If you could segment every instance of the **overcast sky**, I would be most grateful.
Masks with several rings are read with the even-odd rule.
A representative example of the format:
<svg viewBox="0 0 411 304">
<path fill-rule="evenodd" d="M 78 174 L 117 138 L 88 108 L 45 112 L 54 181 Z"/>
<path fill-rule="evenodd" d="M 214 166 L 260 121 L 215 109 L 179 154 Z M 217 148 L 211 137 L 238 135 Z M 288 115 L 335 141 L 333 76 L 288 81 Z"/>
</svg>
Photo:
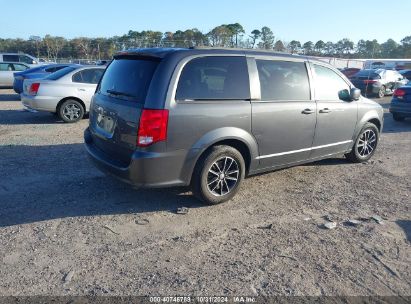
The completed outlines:
<svg viewBox="0 0 411 304">
<path fill-rule="evenodd" d="M 254 0 L 247 1 L 243 0 L 190 0 L 158 1 L 120 0 L 116 1 L 70 0 L 61 1 L 57 0 L 23 1 L 0 0 L 1 13 L 0 22 L 0 38 L 27 38 L 32 35 L 42 36 L 49 34 L 71 38 L 80 36 L 95 37 L 106 37 L 125 34 L 130 30 L 140 31 L 144 30 L 173 31 L 194 28 L 207 32 L 217 25 L 239 22 L 249 34 L 254 29 L 259 29 L 265 25 L 272 29 L 277 39 L 288 41 L 295 39 L 304 42 L 310 40 L 314 42 L 320 39 L 334 42 L 343 38 L 348 38 L 356 42 L 360 39 L 377 39 L 380 43 L 390 38 L 399 41 L 406 36 L 411 35 L 410 17 L 411 11 L 411 0 L 398 0 L 391 3 L 381 0 L 347 0 L 341 1 L 327 0 L 288 0 L 284 1 Z"/>
</svg>

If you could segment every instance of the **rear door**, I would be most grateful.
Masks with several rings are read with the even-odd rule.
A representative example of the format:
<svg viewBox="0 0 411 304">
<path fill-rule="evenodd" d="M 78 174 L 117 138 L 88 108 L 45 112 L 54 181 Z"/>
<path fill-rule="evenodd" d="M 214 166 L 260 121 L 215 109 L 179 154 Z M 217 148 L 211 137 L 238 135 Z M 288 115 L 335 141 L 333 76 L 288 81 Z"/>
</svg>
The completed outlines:
<svg viewBox="0 0 411 304">
<path fill-rule="evenodd" d="M 251 133 L 251 115 L 250 88 L 246 57 L 244 55 L 238 56 L 209 56 L 205 55 L 190 59 L 187 63 L 186 59 L 178 64 L 177 71 L 180 69 L 180 65 L 184 64 L 176 87 L 175 100 L 171 106 L 168 128 L 167 149 L 172 151 L 190 149 L 198 142 L 200 138 L 209 132 L 228 127 L 245 130 L 247 133 Z M 211 143 L 203 142 L 204 146 Z"/>
<path fill-rule="evenodd" d="M 13 84 L 14 76 L 13 77 L 14 71 L 14 67 L 12 63 L 0 63 L 0 86 L 10 86 Z"/>
<path fill-rule="evenodd" d="M 144 57 L 129 55 L 123 56 L 117 56 L 107 68 L 98 86 L 96 93 L 93 97 L 90 109 L 90 118 L 89 122 L 94 144 L 101 150 L 112 158 L 118 160 L 120 165 L 128 165 L 135 149 L 138 129 L 138 125 L 145 99 L 154 74 L 160 61 L 159 58 Z"/>
<path fill-rule="evenodd" d="M 307 64 L 301 61 L 256 58 L 256 62 L 261 92 L 261 99 L 252 102 L 252 131 L 258 143 L 260 164 L 261 168 L 265 168 L 294 163 L 303 160 L 308 159 L 314 136 L 316 121 L 316 103 L 311 97 Z"/>
<path fill-rule="evenodd" d="M 76 84 L 77 86 L 78 97 L 85 103 L 88 109 L 90 104 L 91 99 L 94 94 L 97 85 L 100 80 L 103 73 L 104 73 L 104 69 L 98 68 L 87 68 L 80 71 L 72 75 L 72 82 Z"/>
<path fill-rule="evenodd" d="M 342 77 L 329 67 L 318 64 L 312 64 L 312 68 L 315 86 L 315 97 L 317 105 L 317 123 L 313 145 L 313 149 L 311 153 L 310 158 L 320 157 L 340 152 L 345 152 L 352 144 L 352 140 L 357 121 L 357 111 L 358 105 L 357 101 L 350 101 L 350 84 L 345 81 Z"/>
</svg>

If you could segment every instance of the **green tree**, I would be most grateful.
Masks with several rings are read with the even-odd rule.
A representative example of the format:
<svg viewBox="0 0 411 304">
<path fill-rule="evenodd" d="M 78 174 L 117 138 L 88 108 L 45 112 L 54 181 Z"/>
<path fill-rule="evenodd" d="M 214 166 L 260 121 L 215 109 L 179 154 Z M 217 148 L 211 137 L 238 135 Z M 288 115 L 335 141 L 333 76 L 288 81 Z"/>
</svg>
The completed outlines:
<svg viewBox="0 0 411 304">
<path fill-rule="evenodd" d="M 251 32 L 252 35 L 250 37 L 252 40 L 252 48 L 254 48 L 257 40 L 261 37 L 261 31 L 257 29 L 256 29 Z"/>
<path fill-rule="evenodd" d="M 272 31 L 269 27 L 264 26 L 261 30 L 261 39 L 260 48 L 267 49 L 273 49 L 274 45 L 274 41 L 275 39 L 274 35 Z"/>
<path fill-rule="evenodd" d="M 335 52 L 335 46 L 333 42 L 329 41 L 328 41 L 325 45 L 324 49 L 326 53 L 328 56 L 332 56 Z"/>
<path fill-rule="evenodd" d="M 311 54 L 313 49 L 314 45 L 312 41 L 307 41 L 303 46 L 305 53 L 306 54 L 308 55 Z"/>
<path fill-rule="evenodd" d="M 228 24 L 227 27 L 230 32 L 231 32 L 232 36 L 234 39 L 234 41 L 232 41 L 232 44 L 236 46 L 234 47 L 238 47 L 238 39 L 239 35 L 246 33 L 243 27 L 243 26 L 238 23 L 233 23 L 235 24 Z"/>
<path fill-rule="evenodd" d="M 411 36 L 407 36 L 401 40 L 402 48 L 401 52 L 403 57 L 407 58 L 411 58 Z"/>
<path fill-rule="evenodd" d="M 275 44 L 274 45 L 274 50 L 280 52 L 284 52 L 286 49 L 283 42 L 281 40 L 277 40 Z"/>
<path fill-rule="evenodd" d="M 387 41 L 381 44 L 381 57 L 390 58 L 394 58 L 398 56 L 398 50 L 399 44 L 392 39 L 388 39 Z"/>
<path fill-rule="evenodd" d="M 314 46 L 314 47 L 317 53 L 318 52 L 320 54 L 322 53 L 325 47 L 325 42 L 321 40 L 317 41 Z"/>
<path fill-rule="evenodd" d="M 289 44 L 289 48 L 290 48 L 292 54 L 297 53 L 298 53 L 299 49 L 301 48 L 301 44 L 300 42 L 296 40 L 292 40 Z"/>
</svg>

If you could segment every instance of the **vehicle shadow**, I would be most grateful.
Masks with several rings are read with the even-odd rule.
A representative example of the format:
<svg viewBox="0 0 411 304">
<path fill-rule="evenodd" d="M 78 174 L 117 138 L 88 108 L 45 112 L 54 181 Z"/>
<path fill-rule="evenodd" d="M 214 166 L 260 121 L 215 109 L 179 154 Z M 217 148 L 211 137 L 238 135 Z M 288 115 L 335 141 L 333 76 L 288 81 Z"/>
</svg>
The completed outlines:
<svg viewBox="0 0 411 304">
<path fill-rule="evenodd" d="M 186 188 L 155 189 L 149 190 L 136 190 L 125 184 L 103 174 L 93 167 L 87 157 L 83 144 L 67 144 L 65 145 L 31 146 L 22 145 L 0 146 L 0 159 L 8 160 L 0 163 L 0 170 L 7 179 L 0 179 L 0 227 L 43 221 L 60 218 L 102 215 L 129 214 L 137 214 L 156 211 L 162 211 L 175 212 L 178 207 L 198 208 L 204 206 L 196 200 Z"/>
<path fill-rule="evenodd" d="M 65 123 L 52 113 L 44 112 L 31 112 L 24 109 L 20 109 L 18 110 L 0 110 L 0 124 L 9 125 L 14 125 L 37 124 L 44 124 Z"/>
<path fill-rule="evenodd" d="M 5 101 L 20 101 L 20 95 L 18 94 L 0 94 L 0 102 Z"/>
<path fill-rule="evenodd" d="M 407 241 L 410 242 L 411 242 L 411 221 L 409 220 L 397 220 L 396 223 L 404 232 L 406 236 Z"/>
</svg>

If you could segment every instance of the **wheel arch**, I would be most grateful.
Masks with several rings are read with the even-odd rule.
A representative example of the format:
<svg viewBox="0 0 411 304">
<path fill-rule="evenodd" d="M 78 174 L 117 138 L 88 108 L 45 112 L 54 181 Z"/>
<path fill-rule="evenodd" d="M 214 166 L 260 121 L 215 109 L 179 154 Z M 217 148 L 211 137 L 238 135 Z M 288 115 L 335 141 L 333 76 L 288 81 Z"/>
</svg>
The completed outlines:
<svg viewBox="0 0 411 304">
<path fill-rule="evenodd" d="M 183 167 L 182 174 L 183 179 L 189 184 L 191 181 L 194 169 L 198 162 L 200 160 L 214 147 L 220 145 L 225 145 L 230 146 L 238 150 L 242 155 L 244 159 L 246 167 L 246 175 L 257 166 L 259 162 L 257 158 L 258 156 L 258 146 L 254 137 L 245 130 L 233 127 L 227 127 L 211 131 L 198 140 L 188 152 L 186 159 L 185 166 Z"/>
<path fill-rule="evenodd" d="M 379 132 L 380 134 L 382 132 L 383 124 L 382 116 L 381 118 L 377 110 L 372 110 L 365 113 L 358 122 L 352 139 L 354 143 L 360 132 L 366 123 L 372 123 L 377 126 Z"/>
<path fill-rule="evenodd" d="M 72 96 L 71 96 L 63 98 L 59 101 L 56 107 L 56 112 L 58 112 L 61 105 L 66 101 L 71 99 L 74 100 L 78 101 L 83 107 L 84 111 L 84 113 L 87 113 L 87 108 L 85 104 L 80 98 Z"/>
</svg>

